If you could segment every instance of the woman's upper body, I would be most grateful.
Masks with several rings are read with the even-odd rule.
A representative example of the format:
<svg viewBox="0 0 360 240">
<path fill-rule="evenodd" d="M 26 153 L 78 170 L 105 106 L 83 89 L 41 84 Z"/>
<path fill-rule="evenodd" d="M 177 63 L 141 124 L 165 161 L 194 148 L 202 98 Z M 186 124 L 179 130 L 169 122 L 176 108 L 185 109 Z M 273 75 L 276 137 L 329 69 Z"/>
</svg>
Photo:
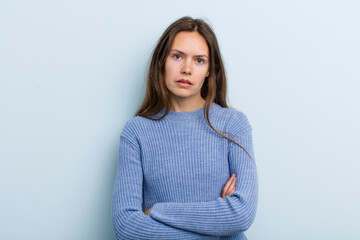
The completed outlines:
<svg viewBox="0 0 360 240">
<path fill-rule="evenodd" d="M 241 112 L 226 106 L 226 76 L 215 34 L 203 20 L 185 17 L 176 21 L 165 30 L 153 52 L 148 73 L 145 98 L 135 117 L 126 122 L 120 137 L 119 159 L 112 200 L 112 213 L 114 229 L 118 239 L 246 239 L 244 233 L 250 226 L 254 220 L 257 202 L 257 177 L 252 142 L 252 128 L 246 116 Z M 222 190 L 233 172 L 236 174 L 235 191 L 229 196 L 221 197 Z"/>
<path fill-rule="evenodd" d="M 257 202 L 257 178 L 252 141 L 252 128 L 245 114 L 232 108 L 224 108 L 212 102 L 209 113 L 209 117 L 212 124 L 216 129 L 234 134 L 229 136 L 246 149 L 253 159 L 241 148 L 237 145 L 216 133 L 208 125 L 204 117 L 203 108 L 187 112 L 178 112 L 170 111 L 163 119 L 156 121 L 143 117 L 137 116 L 127 121 L 120 136 L 119 160 L 113 195 L 113 206 L 112 210 L 115 228 L 118 239 L 247 239 L 243 233 L 249 228 L 255 217 Z M 221 191 L 228 179 L 234 172 L 237 176 L 236 183 L 236 190 L 230 197 L 220 198 Z M 143 213 L 147 208 L 153 206 L 148 217 Z M 163 108 L 156 117 L 163 115 Z"/>
</svg>

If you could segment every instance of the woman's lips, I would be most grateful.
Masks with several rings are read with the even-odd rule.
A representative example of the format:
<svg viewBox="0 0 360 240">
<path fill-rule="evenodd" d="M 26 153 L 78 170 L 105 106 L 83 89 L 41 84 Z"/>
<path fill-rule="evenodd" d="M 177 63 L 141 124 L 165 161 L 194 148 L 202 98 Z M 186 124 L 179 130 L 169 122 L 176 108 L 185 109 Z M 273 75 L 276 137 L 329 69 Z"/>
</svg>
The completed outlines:
<svg viewBox="0 0 360 240">
<path fill-rule="evenodd" d="M 184 82 L 180 81 L 176 81 L 177 84 L 182 87 L 186 87 L 186 88 L 191 86 L 191 84 Z"/>
<path fill-rule="evenodd" d="M 180 86 L 185 87 L 190 87 L 192 84 L 189 80 L 181 79 L 175 82 Z"/>
</svg>

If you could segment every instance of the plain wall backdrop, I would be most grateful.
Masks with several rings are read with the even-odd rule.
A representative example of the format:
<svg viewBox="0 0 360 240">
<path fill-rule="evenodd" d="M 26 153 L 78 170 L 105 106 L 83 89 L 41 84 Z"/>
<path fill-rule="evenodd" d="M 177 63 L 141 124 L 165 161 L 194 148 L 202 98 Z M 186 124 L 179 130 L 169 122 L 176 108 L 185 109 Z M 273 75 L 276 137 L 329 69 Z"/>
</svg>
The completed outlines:
<svg viewBox="0 0 360 240">
<path fill-rule="evenodd" d="M 245 113 L 253 127 L 254 148 L 259 177 L 259 201 L 256 219 L 247 234 L 249 240 L 303 240 L 360 239 L 358 227 L 360 221 L 359 194 L 360 90 L 360 2 L 355 0 L 314 0 L 292 1 L 286 0 L 226 1 L 85 1 L 77 0 L 39 1 L 0 0 L 0 11 L 0 239 L 18 240 L 22 239 L 41 240 L 92 240 L 115 239 L 111 219 L 111 199 L 117 164 L 119 136 L 126 120 L 132 118 L 145 93 L 144 78 L 147 65 L 157 40 L 168 25 L 179 18 L 186 15 L 207 20 L 213 28 L 218 38 L 228 76 L 228 93 L 229 105 Z"/>
</svg>

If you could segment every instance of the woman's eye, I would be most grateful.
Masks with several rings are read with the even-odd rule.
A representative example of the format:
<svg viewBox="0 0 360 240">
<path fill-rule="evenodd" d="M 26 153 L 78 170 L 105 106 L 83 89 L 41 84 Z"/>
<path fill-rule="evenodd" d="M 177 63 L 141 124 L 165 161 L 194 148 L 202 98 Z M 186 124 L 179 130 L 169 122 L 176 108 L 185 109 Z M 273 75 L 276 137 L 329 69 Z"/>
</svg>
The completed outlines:
<svg viewBox="0 0 360 240">
<path fill-rule="evenodd" d="M 178 54 L 174 54 L 173 57 L 174 59 L 178 60 L 182 57 Z"/>
<path fill-rule="evenodd" d="M 204 60 L 202 59 L 197 59 L 197 62 L 200 63 L 204 63 Z"/>
</svg>

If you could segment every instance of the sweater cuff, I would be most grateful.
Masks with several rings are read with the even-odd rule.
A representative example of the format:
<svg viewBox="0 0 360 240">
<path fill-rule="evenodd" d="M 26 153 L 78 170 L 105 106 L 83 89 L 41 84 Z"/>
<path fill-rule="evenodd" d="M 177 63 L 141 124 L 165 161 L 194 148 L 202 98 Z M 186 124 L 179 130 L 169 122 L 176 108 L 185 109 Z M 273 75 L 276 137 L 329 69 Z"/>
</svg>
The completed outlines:
<svg viewBox="0 0 360 240">
<path fill-rule="evenodd" d="M 160 220 L 162 219 L 163 213 L 164 208 L 162 206 L 166 203 L 155 203 L 152 208 L 149 214 L 149 216 L 150 216 L 155 219 Z"/>
</svg>

